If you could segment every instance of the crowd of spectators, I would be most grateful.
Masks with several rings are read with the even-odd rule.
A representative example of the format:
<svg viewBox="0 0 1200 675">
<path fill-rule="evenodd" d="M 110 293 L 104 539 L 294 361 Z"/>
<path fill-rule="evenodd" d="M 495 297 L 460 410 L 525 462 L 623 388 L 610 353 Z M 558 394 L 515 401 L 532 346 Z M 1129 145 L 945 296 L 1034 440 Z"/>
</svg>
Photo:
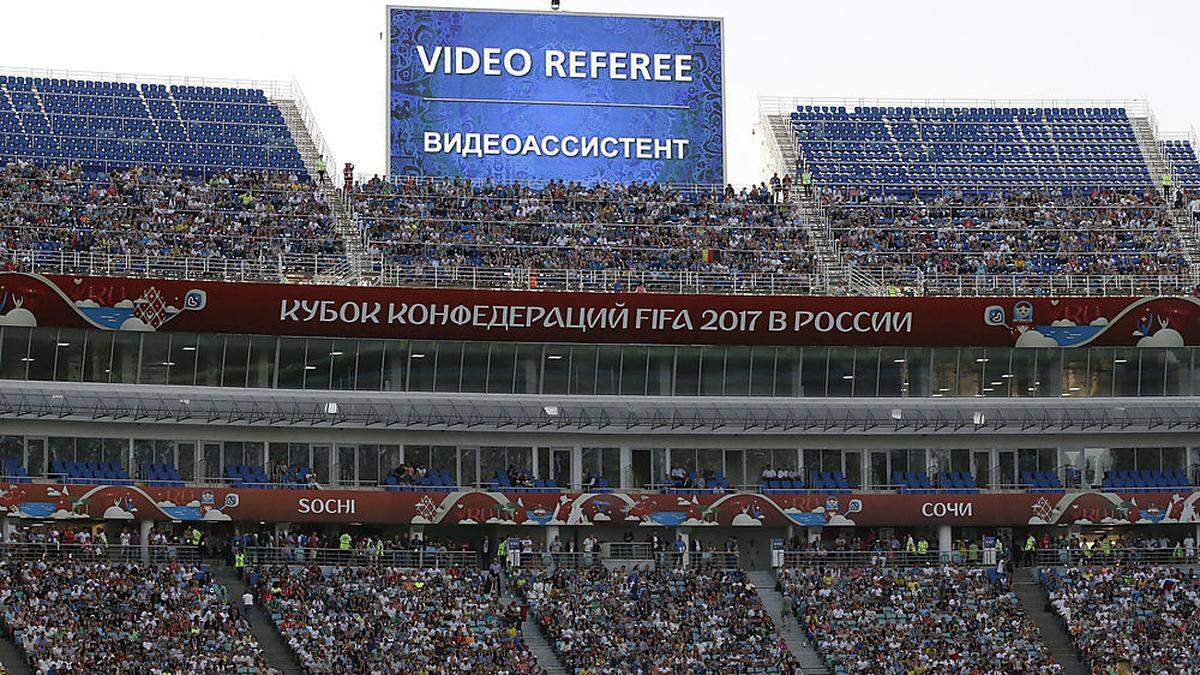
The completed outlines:
<svg viewBox="0 0 1200 675">
<path fill-rule="evenodd" d="M 543 672 L 519 635 L 521 612 L 515 605 L 504 605 L 499 596 L 499 577 L 488 572 L 459 569 L 404 569 L 388 567 L 323 568 L 317 567 L 273 567 L 257 573 L 256 590 L 261 604 L 275 619 L 277 628 L 307 673 L 443 673 L 482 672 L 504 674 Z"/>
<path fill-rule="evenodd" d="M 1057 673 L 1062 671 L 1044 646 L 1037 631 L 1002 578 L 987 570 L 942 566 L 919 568 L 883 569 L 875 567 L 840 569 L 810 567 L 785 570 L 779 577 L 782 590 L 791 600 L 801 625 L 829 666 L 838 672 L 868 672 L 892 674 L 950 672 L 961 673 Z"/>
<path fill-rule="evenodd" d="M 10 630 L 37 673 L 89 672 L 94 673 L 226 673 L 233 672 L 260 673 L 271 672 L 247 622 L 223 586 L 212 581 L 203 568 L 173 563 L 147 567 L 124 563 L 83 563 L 58 560 L 51 562 L 0 562 L 0 610 L 6 630 Z"/>
<path fill-rule="evenodd" d="M 819 201 L 828 208 L 832 229 L 844 259 L 856 268 L 882 270 L 891 275 L 929 276 L 1056 275 L 1179 275 L 1187 270 L 1165 197 L 1154 189 L 1136 190 L 1098 189 L 1081 193 L 1031 189 L 995 192 L 948 190 L 882 192 L 843 188 L 821 189 Z"/>
<path fill-rule="evenodd" d="M 1146 673 L 1200 673 L 1200 577 L 1194 568 L 1138 566 L 1059 568 L 1043 574 L 1052 607 L 1062 619 L 1084 663 L 1095 673 L 1123 672 Z M 1126 663 L 1127 670 L 1116 670 Z"/>
<path fill-rule="evenodd" d="M 260 171 L 226 170 L 200 177 L 169 168 L 133 167 L 102 174 L 87 173 L 77 164 L 44 165 L 17 159 L 0 165 L 0 248 L 22 252 L 86 252 L 140 256 L 266 260 L 285 254 L 340 254 L 343 248 L 333 228 L 331 211 L 317 188 L 303 175 Z"/>
<path fill-rule="evenodd" d="M 601 566 L 520 575 L 515 584 L 528 603 L 534 620 L 569 670 L 603 675 L 621 673 L 793 673 L 798 665 L 775 630 L 774 624 L 763 608 L 756 591 L 743 572 L 708 568 L 678 569 L 611 569 Z"/>
<path fill-rule="evenodd" d="M 814 270 L 814 258 L 805 227 L 793 205 L 777 203 L 776 192 L 765 185 L 739 190 L 682 189 L 653 183 L 603 184 L 589 187 L 573 182 L 552 181 L 541 187 L 465 180 L 418 180 L 410 178 L 395 185 L 376 178 L 359 186 L 354 195 L 354 210 L 366 227 L 371 252 L 382 255 L 385 261 L 414 266 L 515 268 L 537 270 L 608 270 L 807 273 Z"/>
</svg>

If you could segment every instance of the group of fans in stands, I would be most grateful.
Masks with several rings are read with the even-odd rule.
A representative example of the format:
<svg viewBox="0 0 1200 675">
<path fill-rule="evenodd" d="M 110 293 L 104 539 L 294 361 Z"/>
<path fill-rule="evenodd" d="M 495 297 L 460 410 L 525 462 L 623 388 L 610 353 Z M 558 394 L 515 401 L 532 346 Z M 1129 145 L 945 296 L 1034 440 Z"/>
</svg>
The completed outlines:
<svg viewBox="0 0 1200 675">
<path fill-rule="evenodd" d="M 1042 576 L 1054 610 L 1062 619 L 1084 663 L 1095 673 L 1122 672 L 1113 670 L 1126 663 L 1133 673 L 1200 673 L 1200 577 L 1194 568 L 1140 566 L 1072 567 L 1045 571 Z"/>
<path fill-rule="evenodd" d="M 1163 196 L 1153 189 L 1135 190 L 1098 189 L 1064 194 L 1051 190 L 1023 189 L 1004 191 L 863 191 L 855 188 L 822 188 L 818 199 L 829 208 L 830 222 L 847 262 L 859 268 L 886 270 L 888 274 L 908 272 L 926 275 L 962 276 L 1044 274 L 1069 275 L 1175 275 L 1187 270 L 1181 252 L 1182 247 Z"/>
<path fill-rule="evenodd" d="M 521 611 L 514 605 L 505 605 L 500 598 L 498 577 L 490 573 L 465 569 L 406 569 L 374 566 L 333 568 L 323 571 L 320 567 L 278 566 L 256 572 L 256 586 L 261 605 L 276 618 L 276 627 L 308 673 L 366 673 L 481 672 L 506 674 L 543 672 L 520 636 Z"/>
<path fill-rule="evenodd" d="M 791 673 L 798 665 L 780 638 L 755 589 L 743 572 L 716 568 L 684 569 L 609 569 L 603 565 L 576 569 L 564 569 L 519 577 L 516 585 L 529 604 L 532 616 L 565 665 L 576 672 L 614 673 L 645 672 L 741 673 L 746 672 Z"/>
<path fill-rule="evenodd" d="M 38 673 L 90 672 L 95 673 L 270 672 L 262 652 L 236 602 L 230 602 L 225 587 L 212 581 L 202 568 L 173 562 L 148 566 L 127 563 L 71 562 L 58 559 L 47 562 L 0 562 L 0 611 L 5 625 Z"/>
<path fill-rule="evenodd" d="M 793 602 L 797 617 L 818 651 L 837 672 L 873 672 L 891 674 L 953 672 L 1057 673 L 1062 671 L 1043 644 L 1035 627 L 1025 615 L 1016 597 L 992 571 L 951 566 L 894 569 L 802 567 L 783 571 L 780 576 L 781 591 Z"/>
<path fill-rule="evenodd" d="M 584 185 L 580 183 L 553 181 L 539 187 L 512 183 L 472 182 L 468 180 L 416 180 L 409 178 L 395 185 L 375 178 L 359 186 L 354 196 L 354 209 L 366 225 L 372 251 L 398 264 L 536 269 L 808 273 L 813 270 L 814 260 L 806 229 L 793 205 L 777 203 L 773 192 L 766 185 L 740 190 L 687 189 L 647 183 Z"/>
<path fill-rule="evenodd" d="M 283 254 L 335 254 L 343 249 L 335 233 L 330 210 L 319 191 L 306 177 L 274 172 L 231 169 L 198 176 L 167 168 L 141 166 L 115 170 L 106 175 L 86 172 L 77 164 L 44 165 L 17 158 L 0 163 L 0 246 L 19 255 L 47 251 L 247 260 L 264 260 Z"/>
<path fill-rule="evenodd" d="M 780 199 L 780 185 L 726 190 L 687 189 L 647 183 L 588 186 L 554 180 L 541 186 L 464 180 L 406 180 L 393 184 L 376 178 L 355 188 L 351 199 L 373 252 L 389 263 L 421 267 L 489 267 L 537 270 L 623 270 L 806 274 L 814 271 L 814 249 L 798 207 Z M 868 191 L 855 188 L 823 188 L 817 198 L 825 206 L 842 256 L 854 267 L 920 276 L 1177 274 L 1186 268 L 1166 200 L 1158 191 L 1102 189 L 1067 193 L 1029 189 L 1002 191 Z M 233 169 L 197 176 L 169 168 L 133 167 L 102 174 L 88 173 L 75 164 L 42 164 L 11 158 L 0 166 L 0 246 L 21 256 L 40 251 L 87 252 L 149 256 L 262 260 L 285 254 L 341 254 L 342 248 L 328 204 L 307 176 Z"/>
</svg>

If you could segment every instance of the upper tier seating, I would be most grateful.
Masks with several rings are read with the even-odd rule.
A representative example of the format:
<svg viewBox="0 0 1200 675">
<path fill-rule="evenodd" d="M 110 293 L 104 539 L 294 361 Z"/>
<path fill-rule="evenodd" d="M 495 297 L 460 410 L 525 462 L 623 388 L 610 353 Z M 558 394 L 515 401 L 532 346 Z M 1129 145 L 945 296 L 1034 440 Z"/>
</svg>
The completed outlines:
<svg viewBox="0 0 1200 675">
<path fill-rule="evenodd" d="M 1194 189 L 1200 187 L 1200 162 L 1190 141 L 1184 140 L 1166 140 L 1161 143 L 1163 151 L 1171 165 L 1171 170 L 1176 186 Z"/>
<path fill-rule="evenodd" d="M 1177 469 L 1161 470 L 1148 470 L 1144 469 L 1135 471 L 1111 470 L 1106 472 L 1102 484 L 1103 490 L 1118 490 L 1126 492 L 1153 492 L 1165 489 L 1174 489 L 1190 486 L 1190 482 L 1184 472 Z"/>
<path fill-rule="evenodd" d="M 206 173 L 214 169 L 235 168 L 304 171 L 304 164 L 279 108 L 259 89 L 80 80 L 0 75 L 0 157 L 15 156 L 42 162 L 77 161 L 88 171 L 104 171 L 128 165 L 169 165 Z"/>
<path fill-rule="evenodd" d="M 800 155 L 817 185 L 906 186 L 1015 186 L 1019 185 L 1108 186 L 1147 186 L 1153 182 L 1125 108 L 1064 108 L 863 106 L 850 110 L 841 106 L 801 106 L 790 116 Z"/>
</svg>

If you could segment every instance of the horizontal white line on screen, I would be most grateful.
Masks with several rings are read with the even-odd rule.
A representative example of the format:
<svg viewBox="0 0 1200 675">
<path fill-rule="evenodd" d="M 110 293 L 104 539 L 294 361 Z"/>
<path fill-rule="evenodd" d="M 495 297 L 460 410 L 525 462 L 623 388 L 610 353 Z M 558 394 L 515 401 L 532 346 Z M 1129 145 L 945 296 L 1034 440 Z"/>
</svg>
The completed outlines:
<svg viewBox="0 0 1200 675">
<path fill-rule="evenodd" d="M 514 104 L 558 106 L 629 108 L 658 109 L 687 110 L 689 106 L 670 104 L 629 103 L 593 102 L 565 101 L 550 101 L 480 98 L 428 97 L 424 97 L 425 101 L 440 102 L 475 103 Z"/>
</svg>

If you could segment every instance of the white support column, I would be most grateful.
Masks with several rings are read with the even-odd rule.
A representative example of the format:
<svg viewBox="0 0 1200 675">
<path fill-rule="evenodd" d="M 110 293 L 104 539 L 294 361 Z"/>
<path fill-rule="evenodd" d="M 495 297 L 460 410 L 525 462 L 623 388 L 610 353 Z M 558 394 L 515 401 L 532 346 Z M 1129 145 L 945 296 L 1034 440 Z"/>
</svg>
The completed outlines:
<svg viewBox="0 0 1200 675">
<path fill-rule="evenodd" d="M 560 526 L 547 526 L 543 528 L 545 532 L 545 546 L 547 551 L 549 551 L 551 545 L 555 540 L 559 540 L 560 544 L 562 543 L 560 537 Z"/>
<path fill-rule="evenodd" d="M 573 447 L 571 450 L 571 464 L 570 489 L 576 490 L 580 490 L 583 482 L 582 451 L 582 447 Z"/>
<path fill-rule="evenodd" d="M 10 541 L 15 530 L 15 523 L 13 518 L 5 517 L 0 520 L 0 528 L 2 528 L 3 541 L 6 542 Z"/>
<path fill-rule="evenodd" d="M 143 564 L 149 564 L 150 560 L 150 555 L 149 542 L 150 534 L 154 521 L 148 520 L 139 520 L 140 530 L 139 544 L 140 550 L 140 557 Z"/>
<path fill-rule="evenodd" d="M 288 522 L 278 522 L 274 524 L 274 532 L 276 536 L 284 537 L 289 533 L 291 524 Z"/>
<path fill-rule="evenodd" d="M 619 447 L 620 478 L 620 488 L 625 489 L 629 489 L 633 487 L 632 449 L 629 447 Z"/>
<path fill-rule="evenodd" d="M 952 527 L 948 525 L 940 525 L 938 528 L 938 549 L 940 556 L 944 559 L 953 551 Z"/>
</svg>

